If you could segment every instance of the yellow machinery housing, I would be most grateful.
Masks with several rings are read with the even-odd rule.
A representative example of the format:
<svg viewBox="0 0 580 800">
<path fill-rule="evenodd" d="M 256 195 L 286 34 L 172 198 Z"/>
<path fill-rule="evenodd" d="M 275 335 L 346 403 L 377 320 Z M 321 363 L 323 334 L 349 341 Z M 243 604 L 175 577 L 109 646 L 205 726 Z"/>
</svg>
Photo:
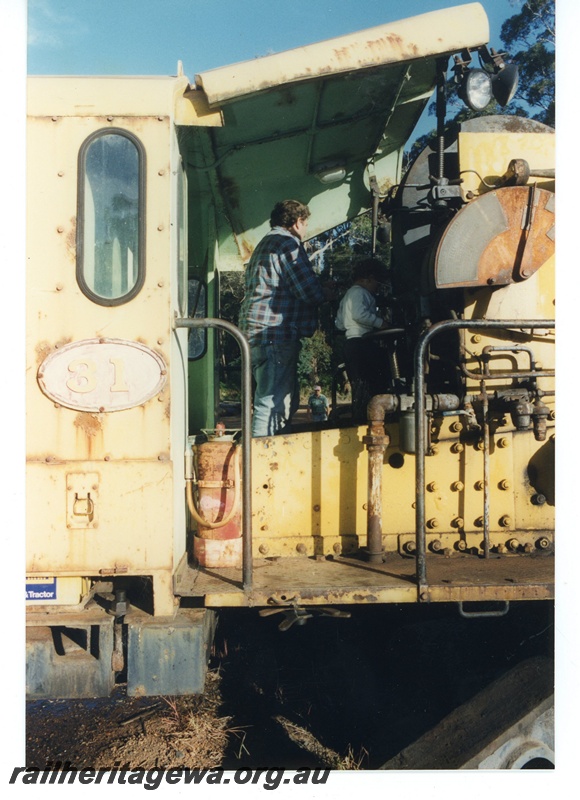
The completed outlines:
<svg viewBox="0 0 580 800">
<path fill-rule="evenodd" d="M 402 177 L 402 152 L 438 79 L 441 64 L 459 51 L 484 47 L 490 36 L 482 5 L 471 3 L 196 76 L 164 78 L 30 78 L 28 87 L 27 520 L 28 691 L 31 697 L 105 696 L 122 677 L 130 694 L 182 694 L 202 691 L 217 609 L 230 606 L 281 607 L 291 615 L 310 605 L 445 602 L 494 602 L 553 598 L 554 468 L 554 383 L 553 133 L 528 122 L 466 124 L 447 151 L 453 155 L 449 202 L 442 174 L 435 188 L 429 184 L 431 149 Z M 277 199 L 294 196 L 309 202 L 315 235 L 373 208 L 392 218 L 393 286 L 398 298 L 400 377 L 392 393 L 372 399 L 367 426 L 315 428 L 275 438 L 249 438 L 249 363 L 240 332 L 219 319 L 219 274 L 242 268 L 267 228 L 270 210 Z M 199 447 L 218 432 L 216 366 L 219 343 L 216 328 L 238 338 L 244 366 L 240 472 L 205 481 L 211 491 L 237 492 L 243 534 L 237 562 L 217 567 L 194 555 L 195 499 L 188 505 Z M 526 182 L 509 172 L 511 162 L 528 165 Z M 410 207 L 425 215 L 420 226 L 405 224 Z"/>
</svg>

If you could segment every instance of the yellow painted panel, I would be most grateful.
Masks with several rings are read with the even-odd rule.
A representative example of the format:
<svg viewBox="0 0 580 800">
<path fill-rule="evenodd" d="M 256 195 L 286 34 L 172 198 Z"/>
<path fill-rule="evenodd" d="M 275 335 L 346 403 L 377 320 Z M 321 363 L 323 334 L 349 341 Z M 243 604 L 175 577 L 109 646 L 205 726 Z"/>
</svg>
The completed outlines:
<svg viewBox="0 0 580 800">
<path fill-rule="evenodd" d="M 555 165 L 555 135 L 548 133 L 526 133 L 508 132 L 501 134 L 494 132 L 461 132 L 458 138 L 458 142 L 461 176 L 463 180 L 462 189 L 464 195 L 470 191 L 476 194 L 488 190 L 481 185 L 481 178 L 489 184 L 495 184 L 507 170 L 511 159 L 526 159 L 531 169 L 553 169 Z M 535 182 L 540 187 L 554 192 L 554 179 L 535 179 L 531 178 L 530 183 Z"/>
<path fill-rule="evenodd" d="M 27 109 L 30 116 L 48 117 L 57 116 L 94 117 L 114 115 L 125 116 L 146 116 L 168 115 L 172 112 L 174 93 L 184 90 L 189 85 L 186 77 L 143 76 L 30 76 L 27 82 Z"/>
<path fill-rule="evenodd" d="M 555 260 L 552 256 L 541 268 L 525 281 L 492 289 L 486 287 L 465 291 L 465 315 L 467 319 L 555 319 Z M 471 339 L 471 345 L 482 342 L 486 337 L 496 338 L 491 330 L 489 333 L 480 332 Z M 553 334 L 546 329 L 535 331 L 536 339 L 545 339 L 553 343 Z M 470 351 L 480 352 L 480 348 L 470 347 Z M 552 354 L 550 360 L 553 364 L 554 356 L 552 345 Z"/>
<path fill-rule="evenodd" d="M 340 544 L 343 553 L 366 544 L 367 452 L 362 440 L 367 427 L 328 430 L 252 440 L 253 479 L 253 532 L 255 553 L 268 556 L 291 555 L 300 552 L 309 555 L 336 553 L 335 546 Z M 425 506 L 429 537 L 444 537 L 444 547 L 458 541 L 462 531 L 477 538 L 483 533 L 484 496 L 483 487 L 483 453 L 473 444 L 464 444 L 457 450 L 458 436 L 449 429 L 454 417 L 440 419 L 433 447 L 434 454 L 426 458 L 426 485 Z M 533 433 L 515 433 L 509 423 L 493 437 L 490 458 L 490 529 L 497 543 L 502 543 L 533 514 L 536 527 L 550 528 L 551 516 L 538 507 L 529 510 L 531 492 L 522 491 L 517 510 L 514 489 L 521 485 L 528 458 L 522 456 L 532 445 L 523 446 L 524 438 L 533 442 Z M 385 455 L 382 480 L 383 542 L 389 551 L 400 547 L 399 537 L 415 536 L 415 457 L 398 451 L 398 426 L 390 423 L 387 427 L 392 442 Z"/>
<path fill-rule="evenodd" d="M 552 434 L 553 429 L 549 428 L 545 442 L 537 442 L 531 434 L 517 434 L 514 438 L 515 476 L 522 476 L 524 480 L 514 481 L 515 509 L 518 528 L 525 530 L 554 530 L 555 522 L 555 466 L 554 461 L 555 441 Z M 546 501 L 536 505 L 538 495 L 542 495 Z"/>
<path fill-rule="evenodd" d="M 113 122 L 91 117 L 76 118 L 34 118 L 29 120 L 27 150 L 28 157 L 27 314 L 27 443 L 29 457 L 36 461 L 46 459 L 167 458 L 170 447 L 170 383 L 160 393 L 138 408 L 102 414 L 91 414 L 58 407 L 40 391 L 37 381 L 38 368 L 47 356 L 69 342 L 102 337 L 137 341 L 156 351 L 170 370 L 170 287 L 168 269 L 171 254 L 170 197 L 170 131 L 167 119 L 116 118 Z M 127 303 L 112 308 L 91 302 L 79 289 L 75 278 L 77 193 L 77 160 L 80 145 L 93 131 L 113 126 L 129 129 L 141 140 L 146 152 L 146 282 L 137 296 Z"/>
<path fill-rule="evenodd" d="M 154 570 L 171 570 L 173 546 L 172 467 L 171 463 L 133 462 L 29 464 L 27 472 L 27 508 L 26 573 L 57 576 L 61 574 L 98 575 L 100 571 L 115 568 L 136 574 Z M 67 526 L 68 485 L 81 484 L 89 474 L 95 482 L 95 524 L 84 528 Z"/>
</svg>

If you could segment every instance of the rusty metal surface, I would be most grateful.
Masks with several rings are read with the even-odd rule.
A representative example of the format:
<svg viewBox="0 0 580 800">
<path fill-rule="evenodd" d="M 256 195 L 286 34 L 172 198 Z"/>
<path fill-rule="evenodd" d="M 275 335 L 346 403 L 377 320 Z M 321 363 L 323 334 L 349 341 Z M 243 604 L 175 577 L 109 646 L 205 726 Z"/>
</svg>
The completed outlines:
<svg viewBox="0 0 580 800">
<path fill-rule="evenodd" d="M 361 558 L 288 558 L 255 560 L 253 591 L 243 595 L 240 569 L 198 569 L 184 564 L 175 578 L 175 590 L 178 595 L 204 597 L 206 606 L 253 606 L 297 602 L 305 605 L 422 602 L 443 602 L 493 600 L 551 599 L 554 593 L 554 559 L 550 556 L 507 556 L 484 559 L 470 555 L 447 558 L 439 556 L 429 558 L 429 578 L 428 595 L 419 599 L 415 575 L 415 560 L 392 554 L 384 564 L 370 564 Z"/>
<path fill-rule="evenodd" d="M 211 106 L 279 84 L 311 79 L 321 75 L 339 74 L 354 70 L 427 57 L 457 50 L 466 47 L 476 47 L 487 42 L 489 38 L 489 24 L 485 13 L 479 2 L 432 12 L 368 29 L 346 36 L 249 61 L 211 70 L 195 76 L 196 84 L 202 87 Z"/>
<path fill-rule="evenodd" d="M 490 285 L 499 286 L 530 278 L 553 254 L 555 246 L 553 237 L 554 217 L 552 192 L 532 186 L 505 187 L 486 194 L 473 201 L 456 215 L 441 240 L 435 259 L 435 282 L 437 287 L 480 286 Z"/>
<path fill-rule="evenodd" d="M 198 495 L 198 510 L 201 518 L 211 523 L 223 523 L 219 526 L 215 525 L 206 527 L 198 523 L 196 537 L 210 539 L 235 539 L 241 536 L 241 511 L 233 508 L 236 499 L 235 486 L 240 477 L 236 475 L 235 463 L 237 444 L 231 441 L 212 440 L 195 446 Z"/>
</svg>

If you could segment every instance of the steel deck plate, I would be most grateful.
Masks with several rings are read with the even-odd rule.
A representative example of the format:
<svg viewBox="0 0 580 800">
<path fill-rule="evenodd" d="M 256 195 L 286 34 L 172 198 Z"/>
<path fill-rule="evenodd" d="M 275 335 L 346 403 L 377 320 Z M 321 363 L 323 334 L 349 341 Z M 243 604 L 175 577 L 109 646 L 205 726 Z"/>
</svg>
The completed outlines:
<svg viewBox="0 0 580 800">
<path fill-rule="evenodd" d="M 175 577 L 175 593 L 183 597 L 202 597 L 206 606 L 256 606 L 296 602 L 311 605 L 328 604 L 431 602 L 538 600 L 552 599 L 554 595 L 554 559 L 550 556 L 493 556 L 487 559 L 471 555 L 448 558 L 442 557 L 429 558 L 427 572 L 428 586 L 422 587 L 419 595 L 415 572 L 415 560 L 389 553 L 384 564 L 371 564 L 361 559 L 341 557 L 329 558 L 300 558 L 258 559 L 254 561 L 253 584 L 251 591 L 243 591 L 241 570 L 231 568 L 211 569 L 182 564 Z"/>
</svg>

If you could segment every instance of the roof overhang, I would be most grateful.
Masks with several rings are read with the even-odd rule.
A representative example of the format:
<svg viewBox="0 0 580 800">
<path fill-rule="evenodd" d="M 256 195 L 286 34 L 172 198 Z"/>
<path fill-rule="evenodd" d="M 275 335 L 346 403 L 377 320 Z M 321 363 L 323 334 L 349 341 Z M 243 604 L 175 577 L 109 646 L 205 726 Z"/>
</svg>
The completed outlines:
<svg viewBox="0 0 580 800">
<path fill-rule="evenodd" d="M 486 14 L 480 2 L 431 12 L 314 44 L 204 72 L 195 76 L 196 85 L 203 89 L 211 107 L 264 90 L 301 81 L 346 74 L 350 72 L 452 53 L 467 47 L 475 47 L 489 42 L 489 26 Z"/>
<path fill-rule="evenodd" d="M 276 201 L 291 196 L 308 204 L 312 213 L 309 228 L 312 236 L 362 213 L 371 206 L 370 179 L 374 178 L 382 191 L 400 180 L 403 151 L 436 84 L 437 60 L 463 50 L 488 43 L 490 26 L 480 3 L 470 3 L 379 26 L 346 36 L 198 74 L 194 93 L 202 95 L 209 111 L 221 114 L 223 125 L 206 129 L 211 139 L 210 152 L 198 146 L 193 130 L 189 146 L 187 131 L 181 130 L 190 169 L 215 170 L 219 195 L 229 222 L 219 231 L 221 263 L 239 267 L 268 228 L 269 213 Z M 344 178 L 329 186 L 320 182 L 320 174 L 333 166 L 344 170 Z"/>
</svg>

